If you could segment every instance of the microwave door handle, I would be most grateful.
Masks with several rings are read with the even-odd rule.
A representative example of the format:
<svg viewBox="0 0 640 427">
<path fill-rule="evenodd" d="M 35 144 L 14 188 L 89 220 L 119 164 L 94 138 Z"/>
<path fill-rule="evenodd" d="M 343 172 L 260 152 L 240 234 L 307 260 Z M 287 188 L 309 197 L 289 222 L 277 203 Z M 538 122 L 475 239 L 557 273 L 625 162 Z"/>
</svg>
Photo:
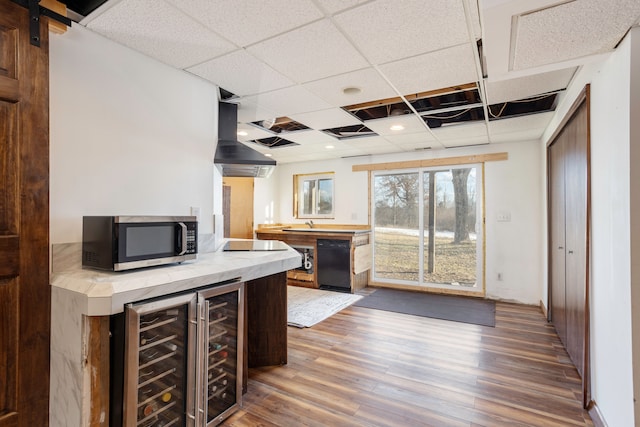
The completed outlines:
<svg viewBox="0 0 640 427">
<path fill-rule="evenodd" d="M 187 251 L 187 227 L 182 221 L 178 224 L 181 228 L 181 252 L 178 253 L 178 255 L 184 255 Z"/>
</svg>

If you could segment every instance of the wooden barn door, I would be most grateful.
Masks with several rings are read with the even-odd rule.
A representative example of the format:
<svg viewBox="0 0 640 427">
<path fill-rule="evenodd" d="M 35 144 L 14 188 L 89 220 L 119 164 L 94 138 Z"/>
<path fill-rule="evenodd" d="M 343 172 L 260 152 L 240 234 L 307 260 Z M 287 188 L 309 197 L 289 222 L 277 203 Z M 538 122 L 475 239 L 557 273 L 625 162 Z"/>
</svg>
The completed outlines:
<svg viewBox="0 0 640 427">
<path fill-rule="evenodd" d="M 29 426 L 47 426 L 49 419 L 49 349 L 50 327 L 49 242 L 49 195 L 48 32 L 44 22 L 40 22 L 40 47 L 32 46 L 30 40 L 28 10 L 8 0 L 0 0 L 0 427 Z"/>
</svg>

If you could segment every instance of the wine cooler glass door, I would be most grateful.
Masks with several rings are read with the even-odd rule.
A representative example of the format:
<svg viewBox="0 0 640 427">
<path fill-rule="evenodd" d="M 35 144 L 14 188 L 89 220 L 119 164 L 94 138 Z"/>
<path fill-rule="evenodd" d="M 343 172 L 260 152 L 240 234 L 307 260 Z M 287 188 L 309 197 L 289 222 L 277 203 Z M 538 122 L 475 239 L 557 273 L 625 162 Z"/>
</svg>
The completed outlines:
<svg viewBox="0 0 640 427">
<path fill-rule="evenodd" d="M 203 374 L 201 378 L 201 389 L 203 393 L 202 406 L 199 410 L 204 425 L 209 426 L 217 425 L 237 409 L 241 402 L 242 377 L 243 325 L 243 283 L 234 283 L 210 289 L 199 294 L 201 302 L 202 314 L 201 319 L 204 326 L 201 330 L 203 335 L 199 341 L 202 345 L 201 360 Z"/>
<path fill-rule="evenodd" d="M 193 386 L 193 374 L 195 366 L 194 354 L 196 333 L 195 326 L 197 295 L 191 294 L 137 305 L 130 304 L 126 307 L 127 329 L 125 365 L 124 416 L 126 426 L 195 426 Z"/>
</svg>

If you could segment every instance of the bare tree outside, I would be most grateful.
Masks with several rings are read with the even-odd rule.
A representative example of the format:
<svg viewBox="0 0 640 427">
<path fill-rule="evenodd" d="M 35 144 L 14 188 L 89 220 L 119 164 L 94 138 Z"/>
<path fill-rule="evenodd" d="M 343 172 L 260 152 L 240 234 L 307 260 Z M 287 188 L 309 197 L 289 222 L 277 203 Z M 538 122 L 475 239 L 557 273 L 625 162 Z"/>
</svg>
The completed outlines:
<svg viewBox="0 0 640 427">
<path fill-rule="evenodd" d="M 467 168 L 463 169 L 452 169 L 455 206 L 455 217 L 454 244 L 458 244 L 469 240 L 468 216 L 469 210 L 469 200 L 467 186 L 468 177 L 471 170 L 472 169 Z"/>
<path fill-rule="evenodd" d="M 376 177 L 376 190 L 375 194 L 376 208 L 376 223 L 387 226 L 395 226 L 413 228 L 418 226 L 417 207 L 419 186 L 417 173 L 411 173 L 409 174 L 403 174 L 385 175 Z"/>
</svg>

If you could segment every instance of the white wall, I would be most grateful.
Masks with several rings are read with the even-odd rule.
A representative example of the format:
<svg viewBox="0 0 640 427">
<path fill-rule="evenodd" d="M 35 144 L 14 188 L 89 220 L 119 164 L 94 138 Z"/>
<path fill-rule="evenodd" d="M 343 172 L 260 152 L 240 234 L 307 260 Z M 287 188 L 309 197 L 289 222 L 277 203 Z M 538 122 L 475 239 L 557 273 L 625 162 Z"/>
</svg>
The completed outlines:
<svg viewBox="0 0 640 427">
<path fill-rule="evenodd" d="M 200 233 L 212 233 L 214 165 L 212 161 L 215 149 L 217 130 L 217 89 L 201 79 L 174 69 L 75 25 L 63 35 L 51 34 L 50 49 L 50 193 L 51 243 L 81 242 L 81 221 L 83 215 L 145 214 L 160 215 L 189 215 L 191 207 L 200 207 Z"/>
<path fill-rule="evenodd" d="M 640 152 L 640 115 L 640 28 L 634 28 L 629 34 L 631 44 L 630 79 L 630 88 L 629 92 L 630 104 L 629 110 L 630 114 L 630 154 L 629 158 L 630 176 L 630 246 L 631 284 L 632 342 L 632 354 L 634 390 L 633 396 L 640 396 L 640 186 L 637 185 L 640 181 Z M 637 399 L 633 399 L 634 404 L 635 426 L 640 425 L 640 403 Z"/>
<path fill-rule="evenodd" d="M 353 159 L 337 159 L 335 160 L 324 160 L 320 162 L 303 162 L 278 164 L 272 176 L 267 180 L 256 180 L 256 199 L 260 198 L 260 203 L 255 202 L 255 224 L 270 223 L 304 223 L 305 220 L 296 219 L 293 215 L 293 175 L 329 172 L 335 172 L 334 187 L 335 219 L 313 219 L 316 224 L 368 224 L 367 172 L 352 173 L 352 165 L 360 162 Z M 273 217 L 269 219 L 268 212 L 273 204 Z M 364 162 L 361 158 L 360 163 Z"/>
<path fill-rule="evenodd" d="M 280 177 L 283 166 L 278 165 L 274 170 L 269 178 L 254 179 L 254 229 L 260 224 L 273 224 L 280 221 L 280 205 L 279 200 L 282 196 L 285 190 L 280 187 Z"/>
<path fill-rule="evenodd" d="M 630 291 L 629 176 L 629 43 L 620 45 L 616 54 L 610 57 L 600 72 L 594 75 L 591 88 L 591 158 L 592 236 L 591 262 L 592 364 L 593 396 L 609 425 L 622 426 L 633 426 L 633 397 L 631 369 Z"/>
<path fill-rule="evenodd" d="M 431 151 L 424 154 L 424 158 L 434 158 L 507 151 L 510 160 L 485 163 L 486 238 L 486 283 L 487 295 L 492 298 L 538 305 L 542 294 L 542 229 L 543 217 L 539 207 L 543 198 L 541 155 L 538 141 L 533 141 L 477 147 Z M 330 161 L 290 163 L 278 165 L 274 174 L 269 181 L 256 180 L 256 212 L 255 223 L 290 223 L 303 222 L 293 217 L 293 174 L 335 171 L 336 215 L 334 220 L 313 220 L 318 223 L 355 224 L 368 224 L 369 200 L 368 174 L 364 172 L 352 172 L 352 165 L 359 164 L 411 160 L 417 159 L 414 153 L 334 160 Z M 259 213 L 259 203 L 263 208 L 273 202 L 276 207 L 273 219 Z M 511 214 L 511 222 L 497 222 L 498 212 L 507 212 Z M 504 276 L 502 281 L 496 280 L 499 272 Z"/>
<path fill-rule="evenodd" d="M 591 254 L 590 288 L 591 296 L 591 362 L 592 396 L 608 425 L 624 427 L 636 425 L 634 418 L 634 394 L 633 359 L 632 342 L 637 344 L 638 338 L 632 336 L 631 298 L 636 305 L 640 296 L 632 294 L 630 249 L 633 235 L 630 225 L 633 217 L 630 202 L 638 199 L 636 187 L 630 184 L 639 181 L 631 179 L 631 164 L 638 164 L 640 153 L 635 152 L 635 160 L 630 157 L 631 135 L 633 129 L 636 137 L 640 131 L 640 123 L 630 113 L 630 100 L 640 98 L 640 82 L 637 77 L 630 86 L 631 77 L 640 73 L 640 65 L 631 66 L 631 56 L 640 57 L 639 32 L 637 28 L 632 31 L 636 39 L 633 49 L 628 36 L 605 62 L 584 68 L 575 78 L 557 112 L 553 125 L 545 133 L 545 141 L 549 138 L 586 84 L 591 83 Z M 637 237 L 640 231 L 634 230 Z"/>
</svg>

